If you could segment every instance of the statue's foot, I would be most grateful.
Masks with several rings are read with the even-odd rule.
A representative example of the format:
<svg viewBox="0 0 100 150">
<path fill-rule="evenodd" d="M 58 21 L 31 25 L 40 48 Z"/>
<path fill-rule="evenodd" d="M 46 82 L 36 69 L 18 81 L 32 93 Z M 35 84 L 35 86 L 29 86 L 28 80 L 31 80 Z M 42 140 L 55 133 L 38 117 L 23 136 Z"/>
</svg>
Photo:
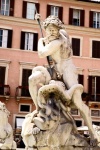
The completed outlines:
<svg viewBox="0 0 100 150">
<path fill-rule="evenodd" d="M 94 147 L 98 145 L 98 143 L 97 139 L 90 139 L 90 146 Z"/>
<path fill-rule="evenodd" d="M 34 134 L 38 134 L 40 131 L 41 130 L 37 127 L 34 127 L 32 133 Z"/>
</svg>

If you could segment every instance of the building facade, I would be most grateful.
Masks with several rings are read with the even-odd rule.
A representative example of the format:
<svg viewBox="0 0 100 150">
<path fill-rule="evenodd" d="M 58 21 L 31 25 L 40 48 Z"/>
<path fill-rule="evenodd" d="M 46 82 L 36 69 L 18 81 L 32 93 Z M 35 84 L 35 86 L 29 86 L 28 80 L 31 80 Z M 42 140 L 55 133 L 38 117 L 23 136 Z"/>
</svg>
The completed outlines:
<svg viewBox="0 0 100 150">
<path fill-rule="evenodd" d="M 89 106 L 92 119 L 94 124 L 100 125 L 100 4 L 99 2 L 80 0 L 19 0 L 0 0 L 0 101 L 3 102 L 11 113 L 9 121 L 15 131 L 15 129 L 20 129 L 24 118 L 26 114 L 32 112 L 35 108 L 34 104 L 30 96 L 28 89 L 28 78 L 32 71 L 32 68 L 39 65 L 46 65 L 48 60 L 39 58 L 37 52 L 37 45 L 38 39 L 42 36 L 39 24 L 35 19 L 35 14 L 37 13 L 41 14 L 41 20 L 44 20 L 47 16 L 52 15 L 58 16 L 65 26 L 69 35 L 73 50 L 73 61 L 77 69 L 79 77 L 79 83 L 83 84 L 84 88 L 84 93 L 82 94 L 82 98 L 87 105 Z M 85 125 L 85 124 L 79 113 L 77 109 L 73 109 L 72 113 L 76 120 L 77 126 Z"/>
</svg>

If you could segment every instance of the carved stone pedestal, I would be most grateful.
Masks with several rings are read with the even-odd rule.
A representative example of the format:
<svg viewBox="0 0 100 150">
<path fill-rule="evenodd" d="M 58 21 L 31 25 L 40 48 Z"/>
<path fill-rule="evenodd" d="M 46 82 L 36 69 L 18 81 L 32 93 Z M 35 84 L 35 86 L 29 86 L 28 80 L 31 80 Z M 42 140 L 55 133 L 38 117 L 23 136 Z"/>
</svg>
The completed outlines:
<svg viewBox="0 0 100 150">
<path fill-rule="evenodd" d="M 57 123 L 54 128 L 50 130 L 46 131 L 40 131 L 37 135 L 33 135 L 33 138 L 32 137 L 32 134 L 29 138 L 28 136 L 29 140 L 29 142 L 32 144 L 32 138 L 33 139 L 34 139 L 33 146 L 31 145 L 31 146 L 26 149 L 29 150 L 99 150 L 100 148 L 100 147 L 90 147 L 88 140 L 83 136 L 82 136 L 79 134 L 73 133 L 73 126 L 69 123 L 63 123 L 65 124 L 61 124 L 57 125 Z"/>
</svg>

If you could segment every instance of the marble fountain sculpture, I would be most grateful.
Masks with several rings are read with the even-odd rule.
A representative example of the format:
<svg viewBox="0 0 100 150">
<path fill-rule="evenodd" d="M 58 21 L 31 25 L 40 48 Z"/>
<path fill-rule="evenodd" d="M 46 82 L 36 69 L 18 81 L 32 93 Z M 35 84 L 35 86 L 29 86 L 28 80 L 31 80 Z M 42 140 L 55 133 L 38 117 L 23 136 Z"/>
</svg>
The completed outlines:
<svg viewBox="0 0 100 150">
<path fill-rule="evenodd" d="M 38 54 L 40 58 L 45 58 L 49 59 L 49 67 L 47 68 L 42 66 L 38 66 L 34 68 L 30 77 L 29 78 L 29 88 L 30 94 L 36 107 L 36 110 L 29 114 L 27 114 L 22 126 L 22 133 L 23 140 L 27 150 L 89 150 L 91 146 L 94 150 L 98 150 L 99 137 L 93 128 L 88 106 L 84 104 L 81 98 L 81 95 L 83 91 L 83 86 L 78 83 L 78 77 L 76 69 L 72 61 L 72 50 L 70 42 L 69 37 L 63 24 L 56 16 L 50 16 L 44 20 L 42 24 L 45 30 L 46 36 L 39 39 L 38 44 Z M 85 122 L 88 127 L 90 135 L 90 140 L 79 134 L 74 120 L 71 114 L 71 109 L 73 107 L 78 109 Z M 37 13 L 37 20 L 41 19 Z"/>
<path fill-rule="evenodd" d="M 0 150 L 16 150 L 16 144 L 14 140 L 13 139 L 13 130 L 11 126 L 8 122 L 8 118 L 10 114 L 10 113 L 7 109 L 5 105 L 5 104 L 0 101 Z"/>
</svg>

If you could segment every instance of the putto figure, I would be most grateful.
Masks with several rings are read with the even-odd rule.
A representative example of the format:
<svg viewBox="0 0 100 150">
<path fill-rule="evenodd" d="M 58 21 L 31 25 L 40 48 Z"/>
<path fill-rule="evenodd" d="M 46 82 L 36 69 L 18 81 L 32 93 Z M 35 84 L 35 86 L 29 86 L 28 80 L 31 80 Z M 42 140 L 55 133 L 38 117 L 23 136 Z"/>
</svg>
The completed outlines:
<svg viewBox="0 0 100 150">
<path fill-rule="evenodd" d="M 78 83 L 78 76 L 76 68 L 73 63 L 72 60 L 72 50 L 70 42 L 69 37 L 63 24 L 57 17 L 53 16 L 50 16 L 44 20 L 43 25 L 46 35 L 44 38 L 40 38 L 38 42 L 38 54 L 40 58 L 42 58 L 49 57 L 51 62 L 52 62 L 52 66 L 48 69 L 42 66 L 38 66 L 34 68 L 33 69 L 32 74 L 29 78 L 29 90 L 34 103 L 36 107 L 36 109 L 35 113 L 33 111 L 33 115 L 34 115 L 38 114 L 41 109 L 45 104 L 44 99 L 42 102 L 42 96 L 38 95 L 40 94 L 39 88 L 42 84 L 42 87 L 51 83 L 53 79 L 53 83 L 57 84 L 58 81 L 62 83 L 63 88 L 63 94 L 66 98 L 66 102 L 69 101 L 70 105 L 70 109 L 72 104 L 74 104 L 80 112 L 80 113 L 88 127 L 90 132 L 91 140 L 90 144 L 93 145 L 97 144 L 97 141 L 98 137 L 97 137 L 93 128 L 91 119 L 89 111 L 89 109 L 84 103 L 81 98 L 81 95 L 83 91 L 83 86 L 79 84 Z M 63 107 L 62 105 L 62 109 L 65 111 L 67 107 L 65 103 Z M 37 133 L 41 130 L 37 129 L 36 129 L 31 133 Z M 39 123 L 41 129 L 41 122 L 40 124 Z"/>
</svg>

